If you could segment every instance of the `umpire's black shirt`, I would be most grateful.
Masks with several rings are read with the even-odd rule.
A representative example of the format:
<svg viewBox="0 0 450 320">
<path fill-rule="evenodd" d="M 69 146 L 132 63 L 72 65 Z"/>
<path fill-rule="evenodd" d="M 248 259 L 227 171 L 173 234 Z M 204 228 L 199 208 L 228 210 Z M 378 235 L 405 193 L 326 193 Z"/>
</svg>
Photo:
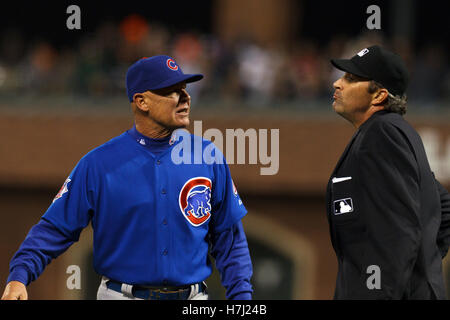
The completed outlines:
<svg viewBox="0 0 450 320">
<path fill-rule="evenodd" d="M 448 250 L 448 230 L 440 230 L 442 218 L 448 221 L 450 196 L 436 180 L 430 168 L 422 142 L 418 134 L 400 115 L 383 111 L 379 111 L 361 125 L 347 146 L 330 178 L 327 188 L 327 212 L 332 243 L 338 259 L 338 271 L 335 294 L 335 299 L 446 299 L 442 270 L 442 257 Z M 445 239 L 437 239 L 439 231 Z"/>
</svg>

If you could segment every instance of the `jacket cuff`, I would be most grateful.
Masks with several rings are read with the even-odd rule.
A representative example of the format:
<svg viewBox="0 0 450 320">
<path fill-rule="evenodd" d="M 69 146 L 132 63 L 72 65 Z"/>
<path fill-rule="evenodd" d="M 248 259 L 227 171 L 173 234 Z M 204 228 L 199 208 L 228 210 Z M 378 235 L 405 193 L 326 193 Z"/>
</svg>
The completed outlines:
<svg viewBox="0 0 450 320">
<path fill-rule="evenodd" d="M 26 286 L 30 283 L 28 283 L 29 279 L 28 272 L 27 268 L 26 268 L 22 266 L 16 266 L 10 273 L 7 279 L 7 283 L 9 283 L 11 281 L 18 281 L 22 283 Z"/>
<path fill-rule="evenodd" d="M 242 292 L 240 293 L 239 293 L 232 297 L 231 300 L 252 300 L 252 294 L 249 292 Z"/>
</svg>

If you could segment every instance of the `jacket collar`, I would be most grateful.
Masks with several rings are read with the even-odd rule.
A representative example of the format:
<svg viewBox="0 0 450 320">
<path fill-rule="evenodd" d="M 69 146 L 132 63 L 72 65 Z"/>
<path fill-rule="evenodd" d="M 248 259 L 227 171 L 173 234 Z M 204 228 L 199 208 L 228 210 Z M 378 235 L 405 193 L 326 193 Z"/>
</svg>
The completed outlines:
<svg viewBox="0 0 450 320">
<path fill-rule="evenodd" d="M 376 112 L 359 127 L 355 132 L 347 145 L 338 162 L 333 172 L 332 177 L 339 168 L 349 151 L 351 146 L 360 132 L 367 128 L 369 124 L 375 120 L 377 118 L 389 113 L 390 112 L 385 110 L 381 110 Z"/>
</svg>

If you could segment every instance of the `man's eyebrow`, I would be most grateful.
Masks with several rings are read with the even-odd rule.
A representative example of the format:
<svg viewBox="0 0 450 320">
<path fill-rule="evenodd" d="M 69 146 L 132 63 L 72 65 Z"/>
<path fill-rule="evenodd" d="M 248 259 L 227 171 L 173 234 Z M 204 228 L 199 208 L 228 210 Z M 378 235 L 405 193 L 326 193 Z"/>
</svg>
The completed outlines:
<svg viewBox="0 0 450 320">
<path fill-rule="evenodd" d="M 171 89 L 169 90 L 175 90 L 183 88 L 183 89 L 186 88 L 186 84 L 182 84 L 184 85 L 176 85 L 172 87 L 168 87 Z"/>
<path fill-rule="evenodd" d="M 350 73 L 345 73 L 344 78 L 350 81 L 356 81 L 354 82 L 361 81 L 367 81 L 370 80 L 363 77 L 358 76 Z"/>
<path fill-rule="evenodd" d="M 352 80 L 353 78 L 351 74 L 347 73 L 345 73 L 344 76 L 345 79 Z"/>
<path fill-rule="evenodd" d="M 158 89 L 154 90 L 155 93 L 165 95 L 165 94 L 169 94 L 173 92 L 181 89 L 185 89 L 186 87 L 186 85 L 174 85 L 174 86 Z"/>
</svg>

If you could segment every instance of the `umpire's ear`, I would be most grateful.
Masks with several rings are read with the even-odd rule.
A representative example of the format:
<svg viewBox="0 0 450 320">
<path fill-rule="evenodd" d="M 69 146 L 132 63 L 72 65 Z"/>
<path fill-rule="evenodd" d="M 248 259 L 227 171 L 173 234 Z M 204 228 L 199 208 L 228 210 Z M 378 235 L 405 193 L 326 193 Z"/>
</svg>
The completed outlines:
<svg viewBox="0 0 450 320">
<path fill-rule="evenodd" d="M 387 100 L 389 93 L 385 88 L 381 88 L 374 93 L 373 92 L 372 99 L 372 104 L 376 106 L 380 106 L 384 105 L 387 101 Z"/>
<path fill-rule="evenodd" d="M 139 109 L 144 112 L 148 112 L 149 111 L 149 107 L 145 99 L 145 98 L 144 94 L 140 93 L 136 93 L 133 97 L 133 101 L 138 109 Z"/>
</svg>

